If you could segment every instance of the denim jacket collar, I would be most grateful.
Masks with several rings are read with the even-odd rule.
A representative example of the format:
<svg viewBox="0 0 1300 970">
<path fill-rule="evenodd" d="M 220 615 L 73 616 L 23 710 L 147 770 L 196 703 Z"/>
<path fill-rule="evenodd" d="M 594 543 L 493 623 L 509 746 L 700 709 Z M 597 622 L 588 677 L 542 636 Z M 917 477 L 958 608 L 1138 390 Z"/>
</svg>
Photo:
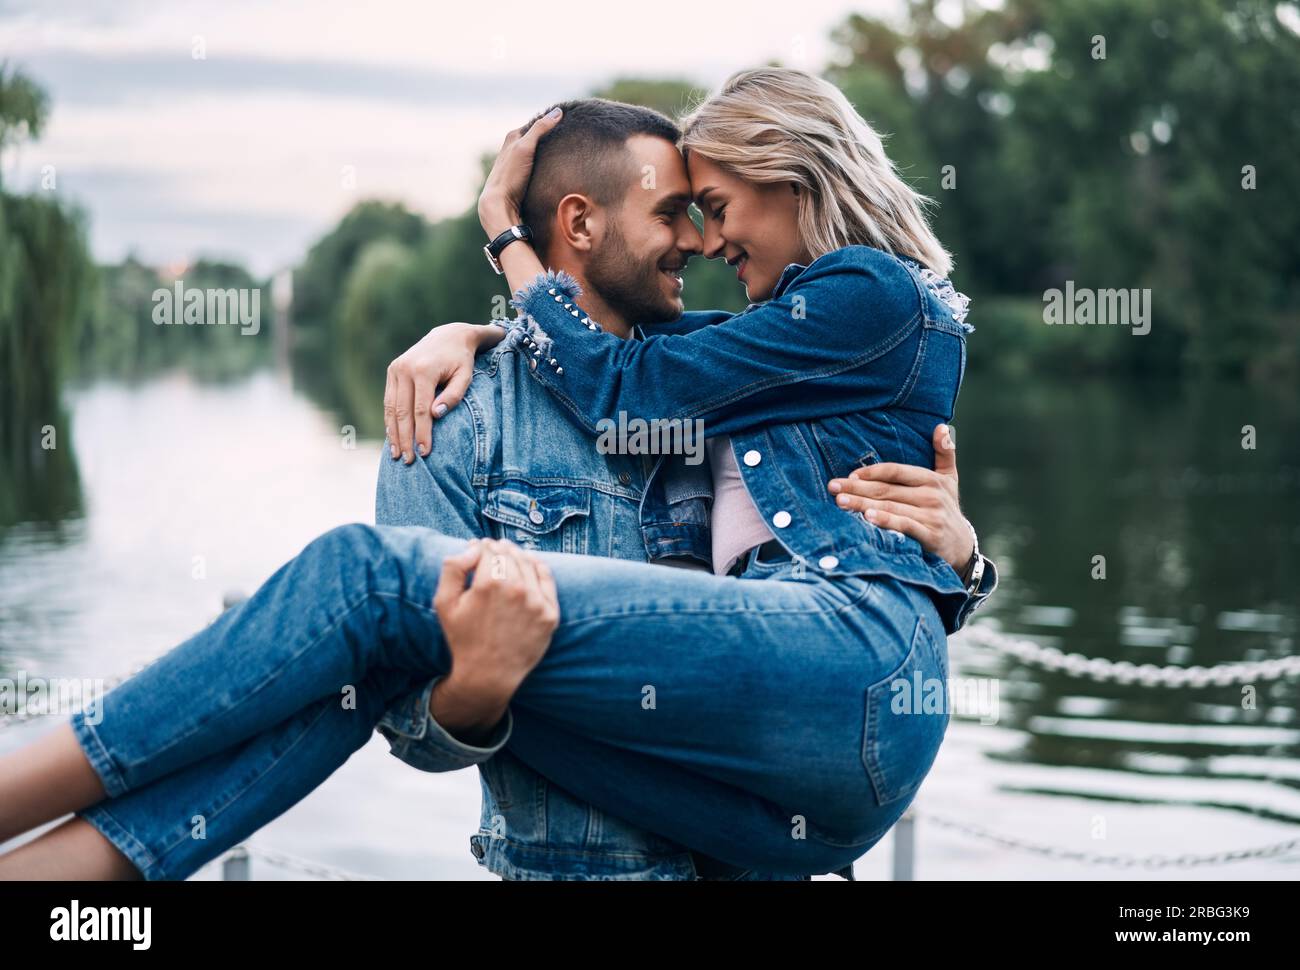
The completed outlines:
<svg viewBox="0 0 1300 970">
<path fill-rule="evenodd" d="M 805 264 L 794 262 L 787 265 L 783 270 L 777 282 L 772 294 L 772 298 L 779 298 L 794 279 L 809 267 Z M 751 304 L 752 307 L 758 304 Z"/>
</svg>

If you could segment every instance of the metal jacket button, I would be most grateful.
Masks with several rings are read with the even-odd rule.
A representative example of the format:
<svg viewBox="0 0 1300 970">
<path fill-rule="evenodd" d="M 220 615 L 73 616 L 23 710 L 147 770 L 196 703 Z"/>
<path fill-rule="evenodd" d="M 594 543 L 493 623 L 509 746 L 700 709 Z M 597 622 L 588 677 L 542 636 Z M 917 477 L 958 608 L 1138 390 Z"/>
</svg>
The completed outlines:
<svg viewBox="0 0 1300 970">
<path fill-rule="evenodd" d="M 529 512 L 529 520 L 535 524 L 539 524 L 543 522 L 544 518 L 543 514 L 538 509 L 534 509 Z"/>
<path fill-rule="evenodd" d="M 752 467 L 758 465 L 761 460 L 761 454 L 756 450 L 751 450 L 746 452 L 743 458 L 745 465 Z"/>
<path fill-rule="evenodd" d="M 791 523 L 791 516 L 788 511 L 782 510 L 776 513 L 773 518 L 773 522 L 777 528 L 785 528 Z"/>
<path fill-rule="evenodd" d="M 838 558 L 832 555 L 823 556 L 819 561 L 819 565 L 822 569 L 829 570 L 834 569 L 839 563 Z"/>
<path fill-rule="evenodd" d="M 630 484 L 631 478 L 630 474 L 626 471 L 624 471 L 619 473 L 619 482 L 624 485 Z"/>
</svg>

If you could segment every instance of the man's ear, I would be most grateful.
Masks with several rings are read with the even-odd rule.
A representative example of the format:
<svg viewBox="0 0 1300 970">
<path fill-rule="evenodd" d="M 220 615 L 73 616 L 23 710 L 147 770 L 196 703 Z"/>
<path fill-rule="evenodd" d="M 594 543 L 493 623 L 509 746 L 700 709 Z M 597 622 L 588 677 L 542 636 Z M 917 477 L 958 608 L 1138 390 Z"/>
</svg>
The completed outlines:
<svg viewBox="0 0 1300 970">
<path fill-rule="evenodd" d="M 558 205 L 556 214 L 558 235 L 563 244 L 574 251 L 588 253 L 592 250 L 596 231 L 597 207 L 589 197 L 576 193 L 572 193 L 562 198 Z"/>
</svg>

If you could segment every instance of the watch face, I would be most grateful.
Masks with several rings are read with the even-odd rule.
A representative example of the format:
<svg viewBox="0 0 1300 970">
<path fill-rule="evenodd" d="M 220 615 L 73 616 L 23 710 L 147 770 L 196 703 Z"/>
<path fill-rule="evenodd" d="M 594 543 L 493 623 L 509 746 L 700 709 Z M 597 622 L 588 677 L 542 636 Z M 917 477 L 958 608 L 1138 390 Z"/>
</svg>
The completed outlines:
<svg viewBox="0 0 1300 970">
<path fill-rule="evenodd" d="M 501 275 L 503 271 L 498 261 L 493 255 L 490 248 L 490 244 L 483 246 L 484 254 L 496 274 Z"/>
</svg>

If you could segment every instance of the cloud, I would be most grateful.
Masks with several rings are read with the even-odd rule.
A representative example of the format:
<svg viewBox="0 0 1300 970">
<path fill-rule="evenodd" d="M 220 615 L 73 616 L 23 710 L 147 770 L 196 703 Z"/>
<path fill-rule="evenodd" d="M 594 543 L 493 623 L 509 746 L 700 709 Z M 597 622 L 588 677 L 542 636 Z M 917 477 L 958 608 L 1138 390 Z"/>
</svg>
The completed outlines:
<svg viewBox="0 0 1300 970">
<path fill-rule="evenodd" d="M 321 98 L 369 98 L 386 102 L 403 102 L 425 106 L 473 103 L 488 107 L 519 103 L 522 92 L 585 90 L 598 81 L 595 76 L 576 73 L 567 76 L 531 75 L 526 72 L 501 73 L 487 78 L 414 66 L 391 66 L 304 59 L 290 60 L 241 55 L 193 59 L 188 48 L 178 52 L 119 52 L 95 53 L 70 49 L 54 49 L 35 52 L 21 59 L 22 69 L 57 95 L 60 103 L 91 104 L 118 104 L 165 93 L 168 97 L 216 93 L 236 96 L 253 92 L 278 92 L 308 94 Z"/>
<path fill-rule="evenodd" d="M 434 218 L 462 212 L 473 203 L 481 153 L 495 150 L 506 132 L 551 102 L 581 95 L 618 75 L 687 77 L 713 85 L 735 69 L 776 58 L 813 67 L 825 62 L 826 32 L 851 9 L 847 0 L 801 0 L 797 22 L 785 7 L 715 7 L 688 0 L 664 0 L 652 7 L 616 6 L 600 0 L 581 0 L 554 9 L 529 0 L 460 4 L 397 3 L 392 0 L 289 0 L 271 5 L 252 0 L 94 3 L 65 0 L 0 0 L 0 50 L 21 53 L 14 62 L 48 89 L 53 110 L 41 142 L 11 152 L 4 158 L 6 184 L 33 187 L 44 165 L 55 165 L 60 189 L 89 211 L 96 256 L 114 261 L 132 250 L 151 260 L 173 262 L 201 253 L 237 254 L 260 273 L 297 258 L 353 204 L 364 196 L 398 199 Z M 344 187 L 344 167 L 355 174 L 356 189 Z M 206 57 L 191 56 L 198 37 Z"/>
</svg>

